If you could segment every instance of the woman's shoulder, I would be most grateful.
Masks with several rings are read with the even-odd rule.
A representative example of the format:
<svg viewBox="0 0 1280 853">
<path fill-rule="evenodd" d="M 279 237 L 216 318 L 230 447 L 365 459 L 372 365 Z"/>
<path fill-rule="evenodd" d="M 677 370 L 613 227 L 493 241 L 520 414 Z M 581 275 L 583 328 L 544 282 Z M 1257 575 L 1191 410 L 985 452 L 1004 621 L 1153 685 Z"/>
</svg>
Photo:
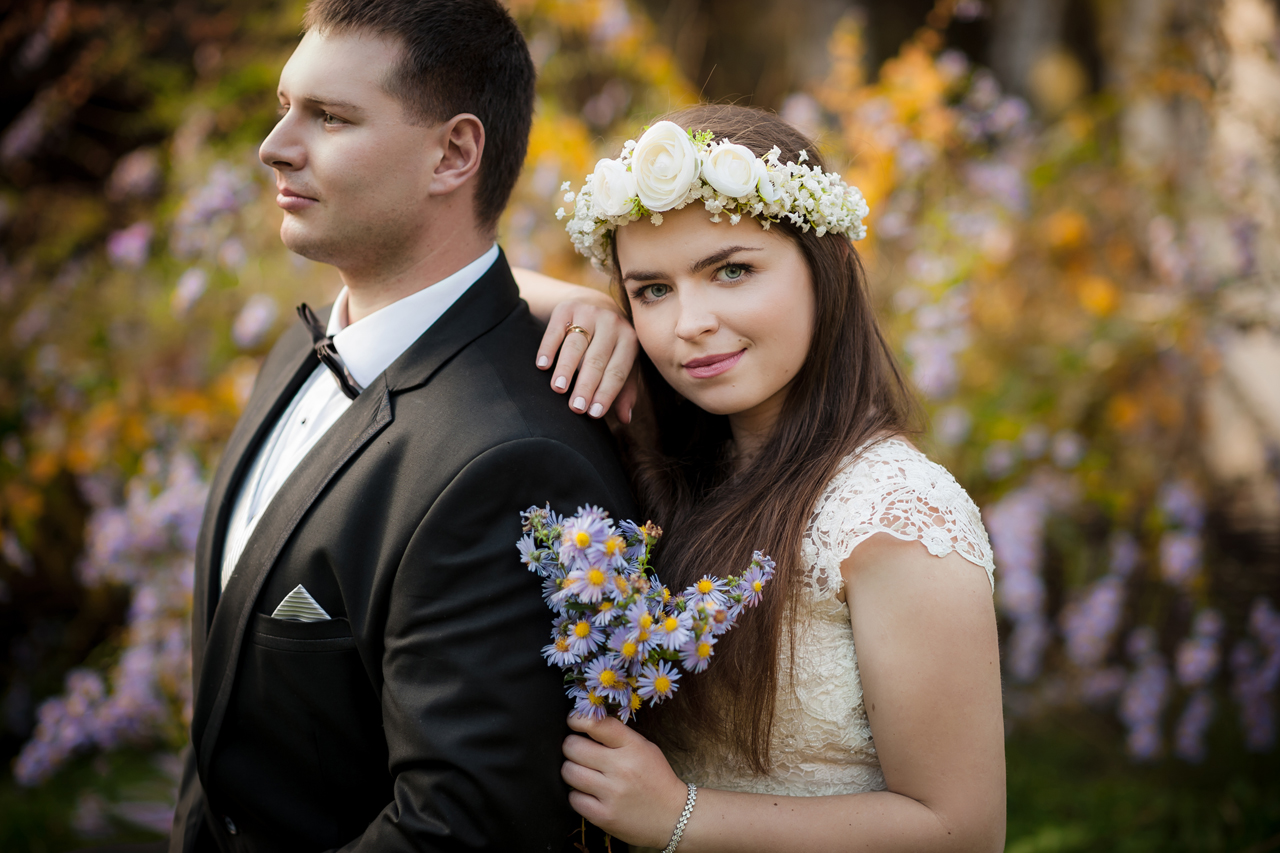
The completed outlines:
<svg viewBox="0 0 1280 853">
<path fill-rule="evenodd" d="M 986 570 L 993 579 L 994 563 L 991 547 L 976 504 L 946 468 L 933 461 L 906 440 L 895 436 L 872 440 L 844 459 L 816 506 L 810 529 L 821 544 L 833 550 L 835 559 L 845 560 L 857 545 L 879 532 L 907 541 L 920 541 L 934 556 L 945 556 L 953 551 Z"/>
</svg>

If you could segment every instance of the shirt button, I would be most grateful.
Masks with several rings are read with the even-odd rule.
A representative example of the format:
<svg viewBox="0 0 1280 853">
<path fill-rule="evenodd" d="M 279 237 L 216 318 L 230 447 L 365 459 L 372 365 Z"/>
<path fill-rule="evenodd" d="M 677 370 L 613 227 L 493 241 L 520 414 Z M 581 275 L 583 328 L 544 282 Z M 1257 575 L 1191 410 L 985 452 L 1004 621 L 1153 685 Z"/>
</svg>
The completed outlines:
<svg viewBox="0 0 1280 853">
<path fill-rule="evenodd" d="M 224 823 L 229 834 L 233 835 L 233 836 L 238 834 L 238 828 L 230 816 L 224 816 Z"/>
</svg>

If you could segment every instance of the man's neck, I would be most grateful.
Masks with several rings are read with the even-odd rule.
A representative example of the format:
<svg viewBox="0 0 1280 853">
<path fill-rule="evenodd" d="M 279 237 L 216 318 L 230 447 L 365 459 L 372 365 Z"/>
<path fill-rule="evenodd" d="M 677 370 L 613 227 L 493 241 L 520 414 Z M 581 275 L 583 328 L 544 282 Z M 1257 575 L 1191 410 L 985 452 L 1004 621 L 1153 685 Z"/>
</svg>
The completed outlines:
<svg viewBox="0 0 1280 853">
<path fill-rule="evenodd" d="M 339 273 L 348 290 L 347 311 L 347 324 L 354 323 L 371 314 L 444 279 L 476 260 L 493 246 L 493 236 L 459 228 L 454 234 L 436 235 L 444 239 L 433 239 L 430 245 L 405 257 L 397 263 L 383 264 L 372 270 L 339 269 Z"/>
</svg>

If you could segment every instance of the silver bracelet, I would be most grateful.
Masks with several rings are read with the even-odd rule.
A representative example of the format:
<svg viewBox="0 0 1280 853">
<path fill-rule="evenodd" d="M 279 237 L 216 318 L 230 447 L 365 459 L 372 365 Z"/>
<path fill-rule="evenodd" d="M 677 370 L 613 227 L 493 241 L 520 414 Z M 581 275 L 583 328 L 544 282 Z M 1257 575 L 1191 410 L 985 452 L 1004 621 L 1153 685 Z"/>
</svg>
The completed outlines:
<svg viewBox="0 0 1280 853">
<path fill-rule="evenodd" d="M 688 793 L 684 809 L 676 825 L 672 836 L 663 853 L 674 853 L 680 841 L 695 804 L 698 790 L 694 784 L 688 783 Z"/>
</svg>

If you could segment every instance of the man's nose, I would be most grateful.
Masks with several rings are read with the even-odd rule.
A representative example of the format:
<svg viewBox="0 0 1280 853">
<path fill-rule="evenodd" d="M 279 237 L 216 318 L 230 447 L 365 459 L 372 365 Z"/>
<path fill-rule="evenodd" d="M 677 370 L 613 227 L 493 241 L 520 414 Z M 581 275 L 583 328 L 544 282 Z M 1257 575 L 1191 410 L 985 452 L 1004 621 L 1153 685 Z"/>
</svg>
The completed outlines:
<svg viewBox="0 0 1280 853">
<path fill-rule="evenodd" d="M 295 122 L 287 112 L 275 126 L 260 146 L 259 157 L 264 164 L 275 169 L 290 171 L 301 169 L 305 162 L 305 150 L 297 136 Z"/>
</svg>

